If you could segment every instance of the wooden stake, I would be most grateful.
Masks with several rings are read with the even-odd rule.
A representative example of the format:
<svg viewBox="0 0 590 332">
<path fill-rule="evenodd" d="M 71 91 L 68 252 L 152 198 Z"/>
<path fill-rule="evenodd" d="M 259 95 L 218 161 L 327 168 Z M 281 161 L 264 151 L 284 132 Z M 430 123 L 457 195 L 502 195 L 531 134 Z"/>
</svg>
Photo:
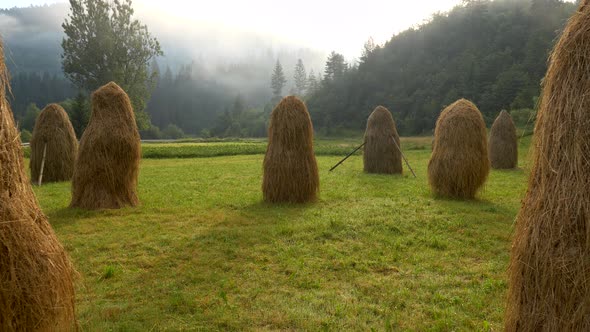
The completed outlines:
<svg viewBox="0 0 590 332">
<path fill-rule="evenodd" d="M 40 173 L 38 181 L 38 186 L 41 186 L 42 182 L 44 167 L 46 157 L 46 153 L 47 143 L 45 143 L 43 152 L 43 156 L 41 166 Z"/>
<path fill-rule="evenodd" d="M 416 175 L 410 165 L 408 161 L 403 153 L 401 149 L 397 143 L 394 137 L 392 135 L 392 139 L 395 145 L 400 152 L 406 164 L 412 173 L 414 177 L 415 179 L 416 177 Z"/>
<path fill-rule="evenodd" d="M 365 141 L 364 143 L 360 145 L 360 146 L 350 153 L 343 159 L 331 168 L 329 171 L 330 172 L 334 170 L 336 168 L 341 164 L 353 154 L 360 149 L 367 143 Z"/>
</svg>

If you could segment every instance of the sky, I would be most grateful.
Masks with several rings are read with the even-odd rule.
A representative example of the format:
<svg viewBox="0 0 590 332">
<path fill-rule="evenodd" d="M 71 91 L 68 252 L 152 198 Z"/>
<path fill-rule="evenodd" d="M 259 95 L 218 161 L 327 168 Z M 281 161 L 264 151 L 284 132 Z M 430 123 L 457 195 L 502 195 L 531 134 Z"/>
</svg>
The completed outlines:
<svg viewBox="0 0 590 332">
<path fill-rule="evenodd" d="M 462 0 L 365 0 L 350 2 L 338 0 L 304 0 L 292 1 L 260 0 L 203 0 L 199 1 L 183 0 L 133 0 L 138 18 L 154 15 L 177 22 L 187 22 L 183 25 L 189 27 L 215 26 L 232 31 L 238 30 L 269 35 L 281 40 L 292 42 L 301 46 L 328 52 L 333 50 L 343 54 L 348 58 L 359 57 L 364 44 L 371 36 L 377 44 L 383 44 L 395 34 L 427 20 L 433 13 L 447 11 L 460 4 Z M 61 1 L 41 0 L 0 0 L 0 8 L 21 7 L 54 3 Z"/>
</svg>

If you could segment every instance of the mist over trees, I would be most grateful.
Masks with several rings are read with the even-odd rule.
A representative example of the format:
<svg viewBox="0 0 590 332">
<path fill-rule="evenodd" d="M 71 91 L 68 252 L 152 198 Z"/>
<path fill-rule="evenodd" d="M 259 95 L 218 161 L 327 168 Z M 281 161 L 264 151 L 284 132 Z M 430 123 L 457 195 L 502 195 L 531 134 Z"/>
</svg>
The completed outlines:
<svg viewBox="0 0 590 332">
<path fill-rule="evenodd" d="M 156 16 L 139 17 L 150 28 L 150 34 L 157 38 L 166 55 L 148 63 L 148 75 L 157 74 L 154 90 L 145 108 L 146 113 L 150 115 L 153 126 L 142 131 L 142 136 L 159 138 L 173 132 L 178 133 L 177 128 L 190 135 L 213 134 L 218 135 L 240 132 L 245 135 L 256 131 L 253 122 L 264 124 L 266 120 L 257 120 L 268 107 L 272 97 L 269 81 L 277 59 L 281 61 L 287 81 L 282 92 L 291 91 L 295 83 L 292 78 L 294 68 L 298 59 L 302 59 L 308 68 L 321 69 L 325 53 L 282 42 L 263 36 L 208 27 L 201 33 L 198 27 L 181 33 L 183 23 L 164 21 Z M 67 111 L 79 94 L 79 89 L 66 79 L 61 62 L 61 41 L 65 36 L 62 26 L 70 7 L 64 4 L 21 8 L 0 9 L 0 33 L 4 41 L 8 67 L 12 75 L 13 95 L 12 102 L 15 115 L 21 126 L 28 106 L 32 103 L 41 108 L 51 102 L 63 102 Z M 221 130 L 227 121 L 222 121 L 226 111 L 230 113 L 235 99 L 240 94 L 246 111 L 239 117 L 230 121 L 233 125 Z M 230 41 L 234 48 L 229 49 L 214 42 L 219 39 Z M 237 130 L 239 122 L 243 122 L 243 127 Z"/>
<path fill-rule="evenodd" d="M 265 38 L 252 38 L 251 42 L 236 37 L 235 49 L 225 49 L 213 43 L 217 35 L 198 34 L 198 29 L 181 35 L 173 25 L 153 18 L 141 18 L 161 45 L 167 56 L 145 61 L 146 74 L 154 78 L 152 94 L 144 109 L 151 119 L 151 126 L 142 131 L 143 138 L 179 137 L 185 135 L 208 137 L 215 136 L 265 137 L 270 112 L 279 98 L 287 94 L 295 94 L 306 100 L 316 130 L 325 135 L 335 135 L 363 130 L 369 113 L 378 105 L 383 105 L 392 111 L 400 132 L 405 135 L 430 134 L 440 111 L 458 98 L 468 98 L 476 103 L 489 123 L 501 109 L 529 109 L 535 106 L 549 51 L 567 19 L 575 9 L 575 3 L 554 0 L 467 0 L 448 13 L 435 14 L 428 22 L 395 35 L 385 45 L 378 45 L 370 37 L 359 49 L 359 60 L 347 59 L 336 49 L 328 55 L 311 50 L 260 42 Z M 22 129 L 32 128 L 35 111 L 51 102 L 63 102 L 64 108 L 80 123 L 75 131 L 83 130 L 83 122 L 89 111 L 88 102 L 66 78 L 60 64 L 60 42 L 64 35 L 61 26 L 69 9 L 65 5 L 46 6 L 0 10 L 0 26 L 6 46 L 8 65 L 12 75 L 13 109 Z M 512 114 L 517 118 L 527 118 L 527 112 L 519 111 Z"/>
<path fill-rule="evenodd" d="M 431 133 L 439 113 L 447 105 L 460 98 L 468 98 L 477 104 L 489 124 L 501 109 L 534 108 L 540 89 L 540 82 L 546 71 L 546 62 L 554 41 L 567 19 L 575 9 L 574 3 L 552 0 L 499 0 L 495 1 L 469 0 L 446 14 L 437 14 L 427 23 L 415 28 L 409 29 L 395 36 L 383 46 L 375 46 L 371 39 L 364 45 L 359 63 L 355 66 L 344 66 L 338 53 L 332 53 L 326 62 L 325 76 L 320 88 L 308 97 L 308 105 L 315 128 L 327 130 L 344 129 L 363 130 L 371 110 L 378 105 L 383 105 L 392 111 L 400 132 L 406 135 Z"/>
</svg>

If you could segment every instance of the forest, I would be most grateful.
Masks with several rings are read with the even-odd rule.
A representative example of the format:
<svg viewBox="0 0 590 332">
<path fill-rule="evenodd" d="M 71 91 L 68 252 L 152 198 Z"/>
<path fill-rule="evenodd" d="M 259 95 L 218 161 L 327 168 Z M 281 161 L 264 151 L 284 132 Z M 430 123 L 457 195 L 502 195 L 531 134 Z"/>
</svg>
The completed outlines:
<svg viewBox="0 0 590 332">
<path fill-rule="evenodd" d="M 294 93 L 305 99 L 317 132 L 324 136 L 340 136 L 363 130 L 369 113 L 379 104 L 392 110 L 400 133 L 404 135 L 431 134 L 440 110 L 460 97 L 470 99 L 480 108 L 488 124 L 501 109 L 509 110 L 525 121 L 536 105 L 550 49 L 567 19 L 575 9 L 574 3 L 557 0 L 467 0 L 447 13 L 437 13 L 424 23 L 395 35 L 383 45 L 377 45 L 369 37 L 366 44 L 358 46 L 363 55 L 356 59 L 347 59 L 336 50 L 323 59 L 324 67 L 318 66 L 320 52 L 306 49 L 262 49 L 252 56 L 213 63 L 212 57 L 166 56 L 172 43 L 161 42 L 165 57 L 156 59 L 150 65 L 156 80 L 145 110 L 151 121 L 141 129 L 143 138 L 178 138 L 186 135 L 202 137 L 265 137 L 268 116 L 278 97 Z M 34 16 L 46 18 L 33 29 L 8 31 L 6 36 L 12 77 L 12 95 L 15 115 L 23 130 L 31 130 L 37 112 L 49 102 L 62 102 L 68 112 L 80 119 L 87 118 L 89 109 L 82 96 L 88 97 L 89 93 L 74 87 L 61 72 L 59 43 L 62 33 L 59 29 L 67 8 L 61 5 L 0 10 L 0 18 L 11 16 L 32 24 Z M 277 96 L 275 82 L 277 66 L 281 67 L 282 83 Z M 43 38 L 35 37 L 44 28 Z"/>
<path fill-rule="evenodd" d="M 502 109 L 513 110 L 534 108 L 539 95 L 541 80 L 546 70 L 548 56 L 555 40 L 567 19 L 575 9 L 575 4 L 556 0 L 499 0 L 495 1 L 466 1 L 448 13 L 435 15 L 428 23 L 405 31 L 393 37 L 383 46 L 374 46 L 368 43 L 358 64 L 347 66 L 334 77 L 324 76 L 320 89 L 309 96 L 307 102 L 316 127 L 336 130 L 340 128 L 363 130 L 367 117 L 375 106 L 384 105 L 394 114 L 399 131 L 405 135 L 431 134 L 440 111 L 447 105 L 460 98 L 472 100 L 482 111 L 488 125 Z"/>
</svg>

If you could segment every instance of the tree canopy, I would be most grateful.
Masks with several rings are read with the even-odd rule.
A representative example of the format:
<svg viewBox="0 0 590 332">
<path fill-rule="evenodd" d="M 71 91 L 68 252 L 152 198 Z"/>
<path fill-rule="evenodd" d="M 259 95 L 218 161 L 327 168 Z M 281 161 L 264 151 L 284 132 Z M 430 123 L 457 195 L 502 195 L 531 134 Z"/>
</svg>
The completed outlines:
<svg viewBox="0 0 590 332">
<path fill-rule="evenodd" d="M 155 75 L 150 69 L 150 64 L 152 59 L 163 54 L 158 41 L 150 35 L 147 27 L 132 17 L 134 13 L 131 0 L 70 0 L 71 9 L 70 13 L 62 26 L 66 36 L 62 42 L 63 53 L 62 62 L 64 73 L 77 87 L 88 91 L 92 91 L 113 80 L 122 87 L 128 94 L 132 102 L 140 128 L 146 128 L 149 124 L 149 119 L 143 111 L 150 96 L 151 90 L 155 81 Z"/>
<path fill-rule="evenodd" d="M 360 64 L 347 69 L 339 64 L 343 61 L 334 51 L 327 60 L 324 80 L 320 88 L 308 96 L 308 106 L 316 127 L 340 127 L 360 130 L 365 126 L 367 117 L 374 106 L 383 105 L 392 111 L 402 134 L 430 133 L 441 110 L 447 105 L 460 98 L 466 98 L 475 102 L 482 112 L 488 123 L 503 109 L 533 108 L 540 90 L 540 81 L 545 73 L 548 54 L 559 32 L 575 9 L 573 3 L 554 0 L 474 0 L 465 2 L 448 13 L 434 15 L 430 21 L 418 27 L 409 29 L 395 36 L 381 47 L 366 42 Z"/>
</svg>

